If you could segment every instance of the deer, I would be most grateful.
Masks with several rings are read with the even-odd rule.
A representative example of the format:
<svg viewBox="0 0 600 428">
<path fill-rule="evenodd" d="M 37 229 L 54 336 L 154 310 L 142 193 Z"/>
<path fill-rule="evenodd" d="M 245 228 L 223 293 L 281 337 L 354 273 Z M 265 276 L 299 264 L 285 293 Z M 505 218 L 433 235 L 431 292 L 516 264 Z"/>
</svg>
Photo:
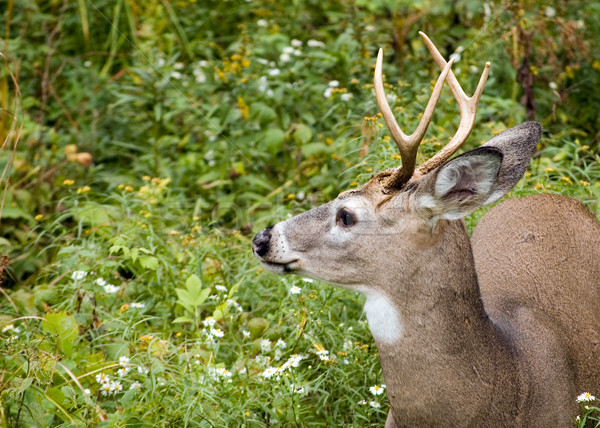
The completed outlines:
<svg viewBox="0 0 600 428">
<path fill-rule="evenodd" d="M 383 54 L 380 48 L 375 67 L 374 86 L 377 103 L 401 156 L 401 166 L 377 173 L 363 186 L 342 192 L 336 199 L 269 227 L 257 234 L 252 241 L 253 252 L 267 270 L 280 274 L 295 274 L 320 280 L 366 295 L 364 311 L 378 351 L 390 407 L 385 427 L 560 427 L 570 425 L 578 412 L 577 395 L 583 391 L 600 394 L 600 223 L 581 201 L 556 194 L 540 194 L 508 199 L 487 211 L 469 237 L 463 218 L 478 208 L 496 202 L 509 192 L 524 175 L 543 131 L 540 124 L 528 121 L 499 133 L 480 146 L 453 157 L 475 126 L 476 111 L 491 65 L 486 63 L 473 97 L 468 97 L 441 53 L 424 33 L 419 33 L 441 72 L 415 132 L 406 136 L 398 124 L 386 98 L 383 85 Z M 437 154 L 417 167 L 416 155 L 446 81 L 460 109 L 460 122 L 455 135 Z"/>
</svg>

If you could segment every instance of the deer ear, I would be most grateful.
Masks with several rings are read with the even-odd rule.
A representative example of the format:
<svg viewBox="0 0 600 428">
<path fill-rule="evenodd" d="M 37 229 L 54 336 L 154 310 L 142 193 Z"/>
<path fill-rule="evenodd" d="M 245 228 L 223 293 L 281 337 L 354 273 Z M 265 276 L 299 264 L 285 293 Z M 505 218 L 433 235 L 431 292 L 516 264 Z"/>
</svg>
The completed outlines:
<svg viewBox="0 0 600 428">
<path fill-rule="evenodd" d="M 422 208 L 430 209 L 434 217 L 452 220 L 462 218 L 482 205 L 488 200 L 494 191 L 498 180 L 498 173 L 502 164 L 503 157 L 501 151 L 495 148 L 488 148 L 480 147 L 455 158 L 442 165 L 430 179 L 434 181 L 428 187 L 427 196 L 417 198 Z"/>
<path fill-rule="evenodd" d="M 417 192 L 417 208 L 429 211 L 434 218 L 455 219 L 462 218 L 479 207 L 494 202 L 509 192 L 524 174 L 541 135 L 541 126 L 534 122 L 528 122 L 509 129 L 494 137 L 480 147 L 448 161 L 423 179 Z"/>
</svg>

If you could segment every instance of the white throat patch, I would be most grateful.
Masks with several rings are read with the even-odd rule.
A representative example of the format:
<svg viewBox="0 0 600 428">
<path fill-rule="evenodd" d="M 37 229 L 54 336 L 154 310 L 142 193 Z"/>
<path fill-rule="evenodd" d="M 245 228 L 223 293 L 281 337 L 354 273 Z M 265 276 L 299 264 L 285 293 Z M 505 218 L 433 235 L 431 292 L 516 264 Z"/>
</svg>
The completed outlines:
<svg viewBox="0 0 600 428">
<path fill-rule="evenodd" d="M 375 340 L 387 344 L 391 344 L 402 338 L 403 328 L 399 314 L 392 304 L 385 295 L 377 293 L 366 294 L 366 302 L 364 308 L 369 325 L 370 330 Z"/>
</svg>

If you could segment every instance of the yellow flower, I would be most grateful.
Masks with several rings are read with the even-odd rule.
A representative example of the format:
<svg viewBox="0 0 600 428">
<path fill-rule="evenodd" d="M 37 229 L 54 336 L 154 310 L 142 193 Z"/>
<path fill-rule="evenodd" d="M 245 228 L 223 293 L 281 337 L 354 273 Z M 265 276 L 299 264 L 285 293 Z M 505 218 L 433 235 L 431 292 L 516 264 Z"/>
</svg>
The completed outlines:
<svg viewBox="0 0 600 428">
<path fill-rule="evenodd" d="M 77 189 L 77 193 L 80 194 L 85 193 L 91 190 L 92 189 L 88 186 L 84 186 L 82 187 Z"/>
<path fill-rule="evenodd" d="M 151 177 L 147 175 L 146 175 L 141 178 L 145 181 L 150 181 L 151 179 Z"/>
<path fill-rule="evenodd" d="M 127 311 L 128 309 L 129 311 L 130 306 L 127 304 L 123 304 L 120 308 L 120 313 L 123 313 Z"/>
<path fill-rule="evenodd" d="M 63 185 L 68 186 L 70 186 L 74 184 L 74 180 L 69 179 L 65 179 L 63 182 Z"/>
<path fill-rule="evenodd" d="M 132 191 L 134 190 L 133 186 L 129 185 L 128 185 L 124 187 L 124 190 L 127 191 Z"/>
<path fill-rule="evenodd" d="M 42 220 L 44 217 L 44 215 L 43 214 L 39 214 L 35 216 L 35 220 L 38 221 Z"/>
<path fill-rule="evenodd" d="M 579 180 L 579 182 L 582 186 L 586 187 L 590 185 L 590 183 L 586 181 L 582 180 Z"/>
<path fill-rule="evenodd" d="M 572 179 L 566 176 L 562 176 L 561 179 L 563 181 L 569 184 L 573 184 L 572 180 L 570 180 Z"/>
</svg>

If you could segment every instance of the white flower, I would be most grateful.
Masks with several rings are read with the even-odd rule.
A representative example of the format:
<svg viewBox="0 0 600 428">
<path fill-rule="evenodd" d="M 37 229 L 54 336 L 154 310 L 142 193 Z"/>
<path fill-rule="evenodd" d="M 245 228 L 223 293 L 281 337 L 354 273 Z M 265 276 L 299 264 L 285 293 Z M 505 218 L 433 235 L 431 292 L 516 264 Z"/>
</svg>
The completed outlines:
<svg viewBox="0 0 600 428">
<path fill-rule="evenodd" d="M 252 335 L 251 334 L 249 331 L 245 330 L 243 330 L 242 333 L 244 337 L 248 338 Z"/>
<path fill-rule="evenodd" d="M 313 279 L 309 278 L 302 278 L 302 282 L 303 281 L 307 283 L 313 283 L 314 281 Z"/>
<path fill-rule="evenodd" d="M 180 70 L 184 69 L 184 63 L 178 62 L 177 62 L 173 65 L 173 68 L 176 70 Z"/>
<path fill-rule="evenodd" d="M 375 401 L 369 401 L 369 405 L 374 408 L 379 408 L 381 407 L 379 403 Z"/>
<path fill-rule="evenodd" d="M 298 287 L 296 286 L 292 286 L 289 291 L 290 294 L 300 294 L 302 290 Z"/>
<path fill-rule="evenodd" d="M 227 370 L 227 369 L 219 367 L 209 367 L 208 370 L 208 374 L 214 379 L 224 378 L 228 378 L 232 376 L 232 373 Z"/>
<path fill-rule="evenodd" d="M 312 47 L 325 47 L 325 45 L 323 42 L 312 39 L 311 39 L 307 41 L 307 46 Z"/>
<path fill-rule="evenodd" d="M 323 95 L 326 99 L 327 98 L 331 97 L 333 89 L 334 88 L 329 87 L 324 91 Z"/>
<path fill-rule="evenodd" d="M 97 383 L 104 384 L 102 385 L 110 383 L 110 376 L 104 373 L 100 373 L 96 375 L 96 379 Z"/>
<path fill-rule="evenodd" d="M 103 287 L 105 291 L 105 292 L 111 294 L 117 292 L 119 289 L 120 288 L 112 284 L 108 284 L 104 286 Z"/>
<path fill-rule="evenodd" d="M 455 61 L 453 62 L 458 63 L 460 61 L 461 57 L 460 53 L 459 53 L 457 49 L 457 51 L 451 54 L 449 58 L 449 60 L 455 59 Z"/>
<path fill-rule="evenodd" d="M 556 15 L 556 10 L 552 7 L 551 6 L 547 6 L 545 9 L 544 13 L 546 17 L 551 18 L 555 17 Z"/>
<path fill-rule="evenodd" d="M 371 25 L 367 25 L 366 27 L 365 25 L 365 31 L 375 31 L 376 29 L 377 28 Z"/>
<path fill-rule="evenodd" d="M 208 317 L 202 322 L 205 326 L 212 327 L 215 325 L 216 321 L 216 320 L 211 317 Z"/>
<path fill-rule="evenodd" d="M 269 367 L 261 373 L 261 377 L 262 376 L 265 378 L 270 378 L 278 372 L 277 368 Z"/>
<path fill-rule="evenodd" d="M 170 75 L 171 77 L 178 80 L 182 79 L 183 76 L 182 73 L 181 73 L 177 71 L 172 71 Z"/>
<path fill-rule="evenodd" d="M 145 303 L 133 302 L 129 305 L 133 308 L 137 309 L 141 309 L 145 307 Z"/>
<path fill-rule="evenodd" d="M 268 24 L 267 20 L 263 19 L 259 19 L 257 22 L 257 26 L 262 27 L 267 27 L 268 25 Z"/>
<path fill-rule="evenodd" d="M 219 338 L 224 336 L 224 332 L 222 330 L 218 329 L 212 329 L 211 327 L 210 334 L 211 334 Z"/>
<path fill-rule="evenodd" d="M 260 343 L 261 349 L 263 353 L 267 353 L 267 352 L 271 351 L 271 344 L 270 340 L 266 339 L 262 339 Z"/>
<path fill-rule="evenodd" d="M 119 392 L 122 392 L 123 388 L 119 381 L 115 381 L 110 383 L 110 390 L 111 390 L 113 394 L 115 394 Z"/>
<path fill-rule="evenodd" d="M 126 367 L 123 367 L 117 371 L 117 375 L 120 377 L 122 377 L 126 375 L 130 369 Z"/>
<path fill-rule="evenodd" d="M 107 396 L 111 391 L 111 386 L 109 383 L 105 383 L 100 387 L 101 393 L 103 396 Z"/>
<path fill-rule="evenodd" d="M 549 86 L 552 90 L 556 90 L 558 86 L 557 85 L 555 82 L 551 82 L 550 81 Z"/>
<path fill-rule="evenodd" d="M 280 338 L 275 344 L 275 348 L 277 348 L 282 349 L 286 347 L 286 342 Z"/>
<path fill-rule="evenodd" d="M 225 302 L 229 305 L 232 306 L 237 310 L 241 312 L 243 312 L 243 308 L 242 307 L 239 303 L 232 299 L 229 299 Z"/>
<path fill-rule="evenodd" d="M 119 365 L 123 367 L 127 366 L 130 360 L 130 358 L 126 356 L 121 356 L 119 359 Z"/>
<path fill-rule="evenodd" d="M 86 389 L 83 390 L 84 395 L 88 396 L 91 395 L 91 390 L 86 388 Z"/>
<path fill-rule="evenodd" d="M 160 67 L 164 66 L 166 63 L 166 62 L 164 58 L 160 57 L 157 61 L 157 66 Z"/>
<path fill-rule="evenodd" d="M 297 39 L 292 39 L 291 44 L 294 47 L 301 47 L 303 43 L 303 42 Z"/>
<path fill-rule="evenodd" d="M 275 68 L 270 70 L 269 69 L 268 74 L 271 76 L 277 76 L 281 73 L 279 69 Z"/>
<path fill-rule="evenodd" d="M 106 285 L 106 281 L 103 278 L 99 278 L 95 280 L 95 284 L 100 285 L 98 286 L 102 286 Z"/>
<path fill-rule="evenodd" d="M 284 364 L 289 364 L 290 367 L 298 367 L 301 360 L 305 358 L 303 355 L 299 354 L 292 354 L 289 358 L 287 362 Z"/>
<path fill-rule="evenodd" d="M 327 350 L 320 350 L 316 352 L 316 353 L 322 361 L 328 361 L 329 359 L 329 351 Z"/>
<path fill-rule="evenodd" d="M 578 403 L 585 402 L 594 401 L 595 399 L 595 397 L 588 392 L 586 392 L 579 395 L 576 400 Z"/>
<path fill-rule="evenodd" d="M 141 366 L 138 366 L 137 369 L 138 373 L 141 374 L 147 374 L 149 373 L 149 369 L 146 368 Z"/>
<path fill-rule="evenodd" d="M 351 93 L 343 93 L 340 97 L 342 101 L 347 101 L 353 98 L 353 94 Z"/>
<path fill-rule="evenodd" d="M 383 394 L 385 388 L 381 386 L 376 385 L 369 388 L 370 392 L 374 395 L 379 395 Z"/>
<path fill-rule="evenodd" d="M 287 53 L 282 53 L 279 58 L 281 62 L 287 62 L 291 61 L 291 58 L 289 54 Z"/>
<path fill-rule="evenodd" d="M 8 331 L 10 330 L 14 330 L 15 328 L 13 324 L 8 324 L 10 325 L 5 326 L 2 330 L 3 333 Z"/>
<path fill-rule="evenodd" d="M 367 403 L 366 400 L 362 400 L 357 403 L 359 405 L 365 405 Z"/>
<path fill-rule="evenodd" d="M 216 290 L 223 292 L 227 292 L 228 290 L 226 286 L 219 284 L 215 286 Z"/>
<path fill-rule="evenodd" d="M 87 272 L 79 270 L 78 271 L 74 271 L 71 276 L 71 279 L 76 280 L 80 280 L 86 277 L 87 276 Z"/>
<path fill-rule="evenodd" d="M 88 60 L 84 62 L 84 66 L 86 67 L 90 67 L 92 64 L 92 62 Z"/>
<path fill-rule="evenodd" d="M 131 384 L 130 389 L 135 389 L 137 391 L 141 390 L 142 384 L 136 381 Z"/>
<path fill-rule="evenodd" d="M 282 52 L 289 55 L 289 54 L 293 54 L 295 49 L 291 46 L 287 46 L 283 48 Z"/>
<path fill-rule="evenodd" d="M 340 84 L 339 81 L 335 80 L 333 80 L 328 83 L 328 86 L 334 88 L 339 87 Z"/>
</svg>

